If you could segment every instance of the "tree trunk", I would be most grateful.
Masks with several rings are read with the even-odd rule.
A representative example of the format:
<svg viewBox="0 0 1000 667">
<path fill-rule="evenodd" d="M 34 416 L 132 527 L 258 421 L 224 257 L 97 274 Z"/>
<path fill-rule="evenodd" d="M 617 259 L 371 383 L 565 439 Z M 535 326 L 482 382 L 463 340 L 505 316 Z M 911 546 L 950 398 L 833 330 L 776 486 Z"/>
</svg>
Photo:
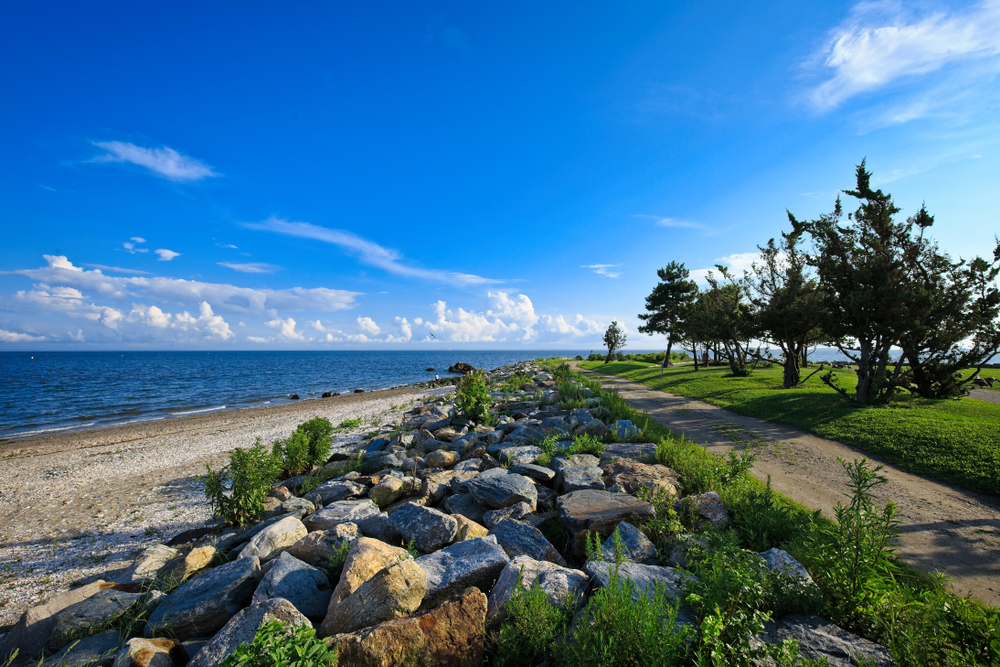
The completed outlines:
<svg viewBox="0 0 1000 667">
<path fill-rule="evenodd" d="M 871 353 L 870 345 L 864 341 L 859 341 L 860 352 L 857 379 L 856 400 L 859 405 L 867 405 L 869 401 L 872 384 Z"/>
<path fill-rule="evenodd" d="M 797 386 L 800 380 L 800 371 L 798 354 L 785 354 L 783 374 L 783 386 L 787 389 Z"/>
<path fill-rule="evenodd" d="M 661 368 L 666 368 L 669 364 L 670 357 L 672 345 L 672 335 L 668 339 L 665 358 Z"/>
<path fill-rule="evenodd" d="M 692 342 L 692 354 L 694 362 L 694 370 L 697 372 L 699 369 L 698 359 L 697 346 L 696 342 Z"/>
</svg>

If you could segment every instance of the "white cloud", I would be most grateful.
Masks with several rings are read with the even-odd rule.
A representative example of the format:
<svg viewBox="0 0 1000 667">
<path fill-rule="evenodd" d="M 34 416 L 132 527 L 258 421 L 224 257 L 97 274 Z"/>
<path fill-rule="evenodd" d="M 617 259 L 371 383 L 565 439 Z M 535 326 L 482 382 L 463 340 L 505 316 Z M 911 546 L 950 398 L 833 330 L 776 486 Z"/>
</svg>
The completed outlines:
<svg viewBox="0 0 1000 667">
<path fill-rule="evenodd" d="M 325 332 L 326 330 L 322 324 L 320 320 L 317 319 L 311 324 L 312 328 L 320 332 Z"/>
<path fill-rule="evenodd" d="M 394 323 L 400 328 L 400 336 L 390 335 L 386 335 L 385 342 L 392 343 L 404 343 L 409 342 L 412 338 L 412 328 L 406 317 L 394 317 Z"/>
<path fill-rule="evenodd" d="M 124 242 L 122 245 L 125 250 L 131 254 L 142 253 L 147 253 L 149 249 L 135 247 L 135 244 L 131 242 Z"/>
<path fill-rule="evenodd" d="M 832 109 L 855 95 L 876 90 L 903 79 L 920 77 L 952 65 L 977 78 L 994 76 L 998 66 L 997 57 L 1000 53 L 1000 4 L 995 0 L 986 0 L 961 11 L 952 12 L 940 11 L 918 18 L 906 14 L 896 2 L 863 2 L 856 5 L 849 18 L 831 32 L 828 40 L 815 59 L 832 72 L 831 77 L 810 92 L 810 100 L 820 110 Z"/>
<path fill-rule="evenodd" d="M 618 278 L 621 274 L 621 272 L 611 271 L 611 269 L 622 265 L 619 264 L 593 264 L 591 265 L 583 265 L 579 268 L 584 268 L 592 270 L 595 274 L 604 276 L 610 278 Z"/>
<path fill-rule="evenodd" d="M 218 265 L 244 273 L 254 273 L 258 274 L 265 273 L 272 273 L 282 267 L 265 263 L 243 263 L 217 262 Z"/>
<path fill-rule="evenodd" d="M 554 317 L 546 315 L 542 318 L 543 322 L 550 332 L 553 332 L 574 337 L 590 334 L 601 333 L 605 330 L 606 326 L 596 321 L 586 319 L 578 313 L 572 323 L 568 322 L 561 314 Z"/>
<path fill-rule="evenodd" d="M 146 239 L 136 236 L 132 236 L 134 237 L 130 237 L 130 240 L 140 244 L 145 243 L 146 243 Z"/>
<path fill-rule="evenodd" d="M 46 336 L 35 336 L 23 333 L 12 332 L 0 328 L 0 342 L 9 343 L 36 342 L 45 340 Z"/>
<path fill-rule="evenodd" d="M 487 316 L 517 323 L 524 331 L 523 340 L 530 340 L 535 334 L 533 327 L 539 318 L 534 311 L 534 307 L 530 299 L 525 294 L 518 294 L 512 299 L 504 292 L 489 292 L 487 296 L 490 302 L 490 307 L 486 312 Z"/>
<path fill-rule="evenodd" d="M 238 247 L 232 244 L 226 244 L 224 245 L 220 245 L 220 247 L 227 249 L 238 249 Z"/>
<path fill-rule="evenodd" d="M 280 318 L 266 322 L 267 326 L 277 330 L 279 337 L 287 341 L 305 341 L 305 335 L 295 330 L 296 322 L 292 317 L 285 319 Z"/>
<path fill-rule="evenodd" d="M 327 288 L 253 289 L 218 283 L 210 283 L 161 277 L 129 277 L 107 276 L 99 270 L 87 271 L 74 265 L 64 256 L 44 255 L 49 266 L 43 268 L 8 271 L 0 271 L 0 275 L 20 275 L 46 284 L 64 286 L 95 293 L 100 297 L 117 300 L 144 298 L 167 304 L 190 305 L 208 302 L 214 309 L 242 313 L 259 313 L 271 310 L 332 312 L 352 308 L 359 293 Z"/>
<path fill-rule="evenodd" d="M 273 232 L 303 238 L 308 238 L 336 245 L 358 256 L 361 262 L 401 276 L 438 281 L 458 285 L 472 285 L 502 282 L 474 275 L 434 269 L 424 269 L 405 265 L 399 262 L 403 257 L 398 251 L 384 247 L 344 230 L 330 229 L 303 222 L 291 222 L 276 218 L 272 218 L 262 223 L 247 223 L 246 227 L 253 229 Z"/>
<path fill-rule="evenodd" d="M 85 263 L 82 265 L 92 268 L 119 273 L 130 273 L 140 275 L 150 275 L 149 272 L 134 269 L 130 269 L 96 264 Z"/>
<path fill-rule="evenodd" d="M 159 257 L 159 261 L 169 261 L 179 256 L 182 254 L 168 249 L 158 249 L 154 251 Z"/>
<path fill-rule="evenodd" d="M 273 339 L 269 338 L 253 336 L 247 336 L 247 340 L 251 342 L 258 343 L 265 343 L 273 341 Z"/>
<path fill-rule="evenodd" d="M 78 329 L 77 333 L 68 332 L 68 337 L 72 340 L 76 342 L 85 342 L 85 336 L 82 329 Z"/>
<path fill-rule="evenodd" d="M 216 338 L 220 340 L 227 340 L 235 335 L 222 317 L 214 314 L 210 305 L 206 302 L 201 302 L 199 312 L 199 316 L 195 318 L 189 315 L 187 311 L 175 316 L 175 326 L 185 330 L 189 328 L 205 333 L 206 338 Z"/>
<path fill-rule="evenodd" d="M 448 340 L 454 342 L 489 342 L 502 341 L 521 332 L 520 326 L 516 323 L 507 324 L 498 318 L 491 319 L 485 314 L 468 311 L 460 308 L 453 311 L 447 308 L 446 302 L 438 300 L 432 307 L 436 316 L 434 320 L 426 320 L 424 326 L 436 335 L 440 334 Z"/>
<path fill-rule="evenodd" d="M 375 336 L 380 333 L 380 329 L 374 321 L 369 317 L 358 317 L 356 321 L 359 329 L 361 332 Z"/>
<path fill-rule="evenodd" d="M 219 176 L 211 167 L 195 159 L 181 154 L 175 150 L 167 147 L 155 148 L 144 148 L 128 142 L 110 141 L 112 142 L 91 142 L 96 146 L 108 152 L 92 159 L 93 162 L 131 163 L 145 168 L 163 177 L 176 182 L 201 180 L 205 178 Z"/>
<path fill-rule="evenodd" d="M 744 271 L 750 271 L 754 262 L 760 262 L 760 254 L 757 252 L 746 252 L 744 253 L 736 253 L 717 258 L 716 263 L 725 266 L 737 277 L 742 276 Z M 712 272 L 718 279 L 719 275 L 718 268 L 714 267 L 691 270 L 689 277 L 690 279 L 700 283 L 705 284 L 708 273 Z"/>
</svg>

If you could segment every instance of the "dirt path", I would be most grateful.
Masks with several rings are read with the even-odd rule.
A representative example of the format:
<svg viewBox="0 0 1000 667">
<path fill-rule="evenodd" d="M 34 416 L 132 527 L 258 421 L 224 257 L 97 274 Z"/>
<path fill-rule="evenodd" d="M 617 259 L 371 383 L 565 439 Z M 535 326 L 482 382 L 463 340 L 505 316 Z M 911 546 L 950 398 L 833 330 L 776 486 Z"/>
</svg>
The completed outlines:
<svg viewBox="0 0 1000 667">
<path fill-rule="evenodd" d="M 752 473 L 764 481 L 770 475 L 774 489 L 809 507 L 832 517 L 835 504 L 843 499 L 847 477 L 837 459 L 850 460 L 864 456 L 852 447 L 786 426 L 751 417 L 741 416 L 697 400 L 672 395 L 623 378 L 594 374 L 583 369 L 577 369 L 598 377 L 606 388 L 616 387 L 631 406 L 647 413 L 654 420 L 717 453 L 751 444 L 760 445 L 759 456 Z M 970 595 L 993 606 L 1000 606 L 1000 499 L 961 489 L 904 472 L 887 464 L 883 473 L 890 479 L 879 494 L 898 503 L 901 534 L 898 553 L 915 567 L 929 572 L 940 571 L 952 579 L 951 590 L 963 596 Z M 871 460 L 884 463 L 872 455 Z"/>
</svg>

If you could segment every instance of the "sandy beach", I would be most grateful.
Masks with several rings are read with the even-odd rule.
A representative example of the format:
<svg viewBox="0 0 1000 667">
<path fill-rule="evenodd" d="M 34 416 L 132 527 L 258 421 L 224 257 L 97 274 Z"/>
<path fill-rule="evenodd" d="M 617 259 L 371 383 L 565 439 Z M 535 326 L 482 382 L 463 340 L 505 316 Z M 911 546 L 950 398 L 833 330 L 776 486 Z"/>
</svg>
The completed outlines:
<svg viewBox="0 0 1000 667">
<path fill-rule="evenodd" d="M 347 419 L 363 419 L 359 428 L 335 433 L 334 445 L 358 441 L 363 435 L 398 420 L 406 406 L 452 389 L 449 385 L 435 389 L 408 387 L 278 405 L 213 413 L 0 443 L 0 633 L 17 620 L 22 612 L 76 581 L 125 566 L 140 550 L 212 518 L 196 476 L 205 473 L 205 464 L 222 465 L 231 449 L 252 446 L 258 437 L 265 443 L 288 436 L 299 423 L 316 416 L 328 418 L 335 426 Z"/>
</svg>

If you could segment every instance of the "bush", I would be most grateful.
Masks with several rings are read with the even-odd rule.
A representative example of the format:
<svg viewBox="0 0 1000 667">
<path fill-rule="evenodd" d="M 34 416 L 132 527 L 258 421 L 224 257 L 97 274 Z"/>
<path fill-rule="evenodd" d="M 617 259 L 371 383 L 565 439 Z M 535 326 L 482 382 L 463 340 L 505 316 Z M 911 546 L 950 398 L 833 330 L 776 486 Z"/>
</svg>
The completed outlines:
<svg viewBox="0 0 1000 667">
<path fill-rule="evenodd" d="M 297 430 L 302 431 L 308 436 L 309 448 L 309 462 L 313 465 L 321 465 L 327 461 L 332 444 L 332 435 L 334 428 L 328 419 L 317 417 L 298 425 Z"/>
<path fill-rule="evenodd" d="M 572 615 L 571 609 L 556 606 L 550 603 L 545 592 L 536 582 L 528 589 L 523 588 L 520 574 L 514 592 L 506 604 L 507 617 L 502 624 L 496 642 L 496 651 L 493 664 L 498 667 L 531 667 L 552 657 L 558 641 L 562 639 Z"/>
<path fill-rule="evenodd" d="M 214 516 L 222 518 L 228 523 L 236 525 L 244 525 L 263 511 L 263 501 L 278 476 L 280 463 L 265 447 L 258 438 L 253 447 L 247 450 L 235 449 L 230 452 L 230 464 L 217 471 L 213 471 L 210 465 L 206 464 L 207 472 L 203 479 L 206 496 L 212 508 Z"/>
<path fill-rule="evenodd" d="M 485 375 L 482 369 L 478 369 L 466 374 L 459 382 L 456 393 L 455 405 L 459 417 L 471 420 L 477 423 L 485 424 L 491 421 L 490 408 L 492 407 L 493 401 L 485 382 Z"/>
<path fill-rule="evenodd" d="M 573 437 L 573 443 L 565 452 L 570 455 L 577 454 L 589 454 L 600 458 L 606 446 L 601 441 L 588 434 L 582 434 Z"/>
<path fill-rule="evenodd" d="M 337 649 L 330 649 L 324 641 L 315 637 L 315 630 L 308 625 L 296 626 L 288 625 L 273 619 L 265 622 L 257 632 L 252 642 L 240 644 L 233 653 L 221 663 L 219 667 L 329 667 L 337 664 Z"/>
<path fill-rule="evenodd" d="M 285 477 L 290 477 L 300 475 L 309 470 L 311 466 L 309 453 L 310 445 L 308 435 L 302 430 L 298 428 L 288 439 L 275 441 L 272 450 L 272 454 L 276 461 L 280 461 L 281 474 Z"/>
</svg>

